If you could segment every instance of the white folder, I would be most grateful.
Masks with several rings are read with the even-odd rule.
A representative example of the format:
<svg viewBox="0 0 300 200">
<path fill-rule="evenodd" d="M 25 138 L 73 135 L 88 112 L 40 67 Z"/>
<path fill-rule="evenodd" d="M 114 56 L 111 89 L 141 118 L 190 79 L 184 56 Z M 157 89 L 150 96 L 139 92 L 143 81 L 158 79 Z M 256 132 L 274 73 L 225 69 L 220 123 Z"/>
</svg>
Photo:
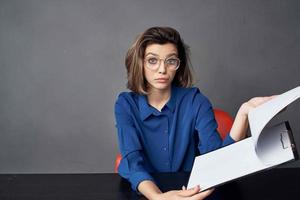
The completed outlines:
<svg viewBox="0 0 300 200">
<path fill-rule="evenodd" d="M 251 136 L 243 140 L 203 155 L 197 156 L 195 159 L 190 177 L 188 183 L 187 189 L 200 185 L 202 191 L 251 174 L 267 169 L 271 168 L 283 163 L 297 159 L 298 156 L 291 129 L 289 123 L 286 121 L 271 127 L 267 127 L 267 125 L 271 119 L 287 106 L 296 100 L 300 97 L 300 86 L 297 87 L 282 94 L 261 105 L 250 111 L 248 117 L 251 134 Z"/>
</svg>

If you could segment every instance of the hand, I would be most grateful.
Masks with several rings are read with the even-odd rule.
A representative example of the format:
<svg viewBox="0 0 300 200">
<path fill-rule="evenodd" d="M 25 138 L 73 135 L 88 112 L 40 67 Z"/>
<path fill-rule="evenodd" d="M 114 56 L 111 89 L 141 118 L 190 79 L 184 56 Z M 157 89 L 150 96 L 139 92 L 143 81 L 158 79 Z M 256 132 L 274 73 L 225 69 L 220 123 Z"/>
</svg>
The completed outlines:
<svg viewBox="0 0 300 200">
<path fill-rule="evenodd" d="M 202 200 L 208 196 L 212 193 L 214 189 L 207 190 L 203 192 L 200 192 L 200 187 L 198 186 L 194 187 L 194 188 L 187 190 L 184 186 L 182 190 L 174 190 L 170 191 L 160 194 L 159 195 L 157 199 L 162 200 Z"/>
<path fill-rule="evenodd" d="M 274 96 L 260 97 L 255 97 L 244 103 L 243 103 L 238 112 L 236 116 L 232 127 L 230 132 L 230 136 L 236 141 L 238 141 L 245 138 L 246 136 L 247 131 L 248 127 L 248 115 L 251 110 L 264 103 L 272 99 L 278 95 L 272 95 Z"/>
<path fill-rule="evenodd" d="M 243 104 L 242 105 L 240 108 L 239 113 L 246 117 L 247 117 L 250 111 L 260 105 L 272 99 L 278 95 L 274 95 L 272 96 L 260 97 L 256 97 L 252 98 L 248 101 Z"/>
</svg>

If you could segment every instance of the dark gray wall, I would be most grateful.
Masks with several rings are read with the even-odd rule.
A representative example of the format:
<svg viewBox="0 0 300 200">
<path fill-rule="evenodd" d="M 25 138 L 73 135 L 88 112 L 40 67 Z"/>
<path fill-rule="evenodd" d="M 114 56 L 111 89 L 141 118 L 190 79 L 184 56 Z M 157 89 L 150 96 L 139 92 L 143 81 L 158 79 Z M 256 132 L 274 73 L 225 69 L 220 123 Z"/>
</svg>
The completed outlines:
<svg viewBox="0 0 300 200">
<path fill-rule="evenodd" d="M 300 0 L 240 0 L 148 1 L 132 0 L 108 1 L 51 0 L 47 1 L 31 0 L 0 0 L 0 173 L 59 172 L 112 172 L 114 159 L 117 152 L 117 139 L 114 124 L 113 106 L 118 93 L 125 90 L 126 78 L 124 63 L 124 54 L 138 33 L 151 26 L 157 25 L 171 26 L 179 30 L 186 43 L 190 45 L 192 53 L 192 61 L 197 79 L 196 85 L 210 98 L 214 106 L 222 108 L 234 115 L 240 104 L 254 96 L 276 94 L 297 86 L 300 82 L 299 74 L 300 36 Z M 300 150 L 300 103 L 296 101 L 281 117 L 289 120 Z M 299 161 L 285 166 L 300 166 Z"/>
</svg>

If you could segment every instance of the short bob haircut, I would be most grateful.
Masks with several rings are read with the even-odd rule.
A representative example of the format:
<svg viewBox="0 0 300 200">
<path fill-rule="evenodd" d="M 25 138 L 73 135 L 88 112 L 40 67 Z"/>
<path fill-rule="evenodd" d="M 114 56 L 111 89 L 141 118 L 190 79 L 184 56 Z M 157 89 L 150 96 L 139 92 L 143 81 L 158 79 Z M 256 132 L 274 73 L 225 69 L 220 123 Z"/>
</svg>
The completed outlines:
<svg viewBox="0 0 300 200">
<path fill-rule="evenodd" d="M 137 37 L 133 44 L 129 49 L 126 54 L 125 63 L 127 71 L 127 77 L 128 81 L 127 84 L 127 88 L 136 93 L 147 95 L 147 82 L 144 76 L 144 67 L 143 67 L 145 52 L 147 46 L 153 44 L 162 44 L 171 43 L 175 45 L 178 52 L 178 56 L 180 60 L 180 65 L 176 72 L 176 74 L 172 83 L 173 85 L 181 87 L 191 87 L 193 83 L 193 79 L 192 74 L 190 69 L 191 67 L 189 55 L 189 47 L 185 44 L 181 38 L 179 33 L 175 29 L 168 27 L 151 27 Z"/>
</svg>

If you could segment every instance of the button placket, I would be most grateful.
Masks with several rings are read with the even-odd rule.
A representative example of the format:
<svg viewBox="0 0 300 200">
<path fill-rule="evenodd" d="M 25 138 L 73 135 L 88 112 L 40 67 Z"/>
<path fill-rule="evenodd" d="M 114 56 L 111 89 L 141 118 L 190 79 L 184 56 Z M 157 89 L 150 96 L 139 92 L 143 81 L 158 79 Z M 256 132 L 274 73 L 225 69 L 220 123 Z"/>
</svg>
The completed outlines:
<svg viewBox="0 0 300 200">
<path fill-rule="evenodd" d="M 165 163 L 166 167 L 170 168 L 168 167 L 170 166 L 169 157 L 169 150 L 168 152 L 169 144 L 169 140 L 167 140 L 165 146 L 163 147 L 163 151 L 165 151 L 167 155 L 167 159 Z M 168 134 L 169 125 L 169 121 L 167 116 L 165 124 L 166 129 L 165 127 L 164 131 L 164 134 Z M 167 138 L 169 137 L 168 135 Z"/>
</svg>

